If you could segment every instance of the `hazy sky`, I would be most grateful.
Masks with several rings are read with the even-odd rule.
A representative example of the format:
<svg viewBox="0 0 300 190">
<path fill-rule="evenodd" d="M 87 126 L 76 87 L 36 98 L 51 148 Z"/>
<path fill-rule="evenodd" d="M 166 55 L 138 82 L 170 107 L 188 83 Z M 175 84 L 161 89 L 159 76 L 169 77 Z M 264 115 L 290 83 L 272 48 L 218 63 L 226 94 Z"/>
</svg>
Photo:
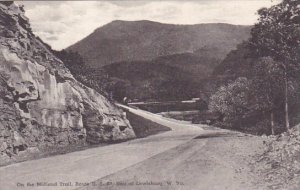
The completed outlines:
<svg viewBox="0 0 300 190">
<path fill-rule="evenodd" d="M 25 5 L 26 15 L 30 20 L 34 32 L 55 49 L 60 49 L 65 48 L 83 38 L 91 33 L 97 28 L 106 24 L 114 20 L 150 20 L 164 23 L 179 24 L 217 23 L 227 23 L 243 25 L 251 25 L 255 23 L 257 19 L 256 11 L 263 7 L 268 7 L 279 2 L 279 0 L 211 0 L 177 1 L 166 1 L 162 0 L 150 1 L 126 1 L 121 1 L 24 1 L 16 3 Z"/>
</svg>

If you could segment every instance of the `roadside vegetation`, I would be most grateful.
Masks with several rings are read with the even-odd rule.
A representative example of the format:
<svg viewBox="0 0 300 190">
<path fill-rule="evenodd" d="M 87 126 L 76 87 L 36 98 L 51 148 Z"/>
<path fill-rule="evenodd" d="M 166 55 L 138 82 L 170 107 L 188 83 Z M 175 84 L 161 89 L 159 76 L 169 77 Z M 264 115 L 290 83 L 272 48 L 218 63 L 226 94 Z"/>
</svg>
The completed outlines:
<svg viewBox="0 0 300 190">
<path fill-rule="evenodd" d="M 236 50 L 234 57 L 236 57 L 235 61 L 243 61 L 245 62 L 231 64 L 232 68 L 237 66 L 244 69 L 243 72 L 237 71 L 235 79 L 230 81 L 219 87 L 217 91 L 210 97 L 209 104 L 209 110 L 213 112 L 219 112 L 224 116 L 222 121 L 218 122 L 218 126 L 226 128 L 236 129 L 257 134 L 278 134 L 288 130 L 294 125 L 300 122 L 300 21 L 300 2 L 295 0 L 284 0 L 283 2 L 268 9 L 264 8 L 258 11 L 259 17 L 258 23 L 252 28 L 251 34 L 251 38 L 241 46 L 244 50 Z"/>
<path fill-rule="evenodd" d="M 257 154 L 253 164 L 254 171 L 261 177 L 261 184 L 266 185 L 270 189 L 285 189 L 294 190 L 299 189 L 300 185 L 300 104 L 300 1 L 296 0 L 283 0 L 282 2 L 269 8 L 263 8 L 258 11 L 259 17 L 258 23 L 253 26 L 251 33 L 251 38 L 239 46 L 238 49 L 230 53 L 224 61 L 224 64 L 216 70 L 217 73 L 229 76 L 209 99 L 209 110 L 213 112 L 220 112 L 224 117 L 215 125 L 224 128 L 237 130 L 263 136 L 265 147 L 264 154 Z"/>
</svg>

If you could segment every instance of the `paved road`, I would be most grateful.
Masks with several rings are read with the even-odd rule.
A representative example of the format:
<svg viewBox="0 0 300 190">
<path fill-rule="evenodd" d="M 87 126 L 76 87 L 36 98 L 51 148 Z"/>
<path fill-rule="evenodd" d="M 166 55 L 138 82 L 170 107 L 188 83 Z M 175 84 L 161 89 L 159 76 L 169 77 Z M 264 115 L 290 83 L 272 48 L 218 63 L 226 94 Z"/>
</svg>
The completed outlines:
<svg viewBox="0 0 300 190">
<path fill-rule="evenodd" d="M 172 126 L 174 131 L 168 134 L 169 136 L 168 141 L 180 134 L 188 134 L 189 137 L 176 146 L 145 160 L 127 168 L 107 176 L 100 178 L 86 186 L 77 188 L 83 190 L 179 190 L 263 190 L 268 189 L 260 179 L 259 175 L 253 172 L 253 157 L 257 154 L 261 154 L 264 149 L 262 138 L 235 132 L 213 128 L 206 126 L 201 126 L 191 125 L 187 123 L 166 119 L 156 115 L 131 109 L 131 111 L 144 117 L 168 126 Z"/>
<path fill-rule="evenodd" d="M 249 164 L 253 159 L 252 157 L 256 152 L 258 147 L 263 145 L 259 138 L 248 136 L 240 136 L 236 134 L 216 135 L 209 135 L 202 135 L 198 138 L 193 139 L 161 153 L 125 169 L 97 180 L 89 186 L 80 188 L 82 190 L 173 190 L 261 190 L 266 190 L 265 184 L 260 182 L 258 175 L 253 172 Z"/>
<path fill-rule="evenodd" d="M 120 172 L 137 165 L 175 148 L 183 145 L 200 135 L 213 135 L 217 133 L 227 133 L 227 131 L 221 130 L 206 130 L 205 126 L 188 124 L 187 122 L 179 122 L 175 120 L 163 118 L 160 116 L 144 111 L 125 107 L 132 112 L 151 120 L 171 128 L 173 130 L 145 138 L 132 140 L 127 142 L 75 152 L 26 162 L 11 165 L 0 168 L 0 190 L 25 189 L 75 189 L 85 184 Z M 37 186 L 37 183 L 41 183 L 41 186 Z M 160 164 L 164 165 L 162 159 Z M 80 181 L 80 185 L 75 183 Z M 105 189 L 108 187 L 102 187 Z"/>
</svg>

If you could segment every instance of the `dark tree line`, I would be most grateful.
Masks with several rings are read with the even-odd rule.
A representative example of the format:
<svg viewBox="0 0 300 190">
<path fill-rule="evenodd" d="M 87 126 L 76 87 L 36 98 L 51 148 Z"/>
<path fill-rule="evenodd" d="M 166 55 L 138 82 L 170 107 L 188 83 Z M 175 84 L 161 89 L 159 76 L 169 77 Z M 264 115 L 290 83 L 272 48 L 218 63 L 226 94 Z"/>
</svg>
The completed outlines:
<svg viewBox="0 0 300 190">
<path fill-rule="evenodd" d="M 97 70 L 97 71 L 92 68 L 88 67 L 85 63 L 84 58 L 77 52 L 63 50 L 59 51 L 52 50 L 55 55 L 63 61 L 65 65 L 71 72 L 76 79 L 87 86 L 94 89 L 102 94 L 107 97 L 110 98 L 109 91 L 110 88 L 108 86 L 112 85 L 109 81 L 109 80 L 108 76 L 99 70 Z"/>
<path fill-rule="evenodd" d="M 269 64 L 273 64 L 270 68 L 266 67 L 267 71 L 263 74 L 270 76 L 271 80 L 265 80 L 265 83 L 269 83 L 269 88 L 275 88 L 274 85 L 283 82 L 284 90 L 283 94 L 285 114 L 285 126 L 288 131 L 290 127 L 289 116 L 289 83 L 294 76 L 295 71 L 299 71 L 300 45 L 300 0 L 283 0 L 283 2 L 268 9 L 264 8 L 259 10 L 258 13 L 260 16 L 259 21 L 253 28 L 251 33 L 252 37 L 250 40 L 250 47 L 255 55 L 260 58 L 269 57 Z M 274 104 L 276 99 L 272 90 L 268 90 L 267 94 L 271 99 L 271 104 Z M 271 78 L 279 78 L 278 83 L 274 82 Z M 262 62 L 258 62 L 258 64 L 263 64 Z M 272 107 L 271 109 L 271 117 L 272 115 Z M 272 75 L 278 75 L 275 77 Z"/>
</svg>

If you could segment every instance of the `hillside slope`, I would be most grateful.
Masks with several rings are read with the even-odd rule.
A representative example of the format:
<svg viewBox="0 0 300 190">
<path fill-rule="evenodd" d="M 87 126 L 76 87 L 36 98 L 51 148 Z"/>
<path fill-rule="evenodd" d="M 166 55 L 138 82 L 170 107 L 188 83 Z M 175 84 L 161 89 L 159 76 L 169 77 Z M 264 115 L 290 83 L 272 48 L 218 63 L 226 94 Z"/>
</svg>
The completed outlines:
<svg viewBox="0 0 300 190">
<path fill-rule="evenodd" d="M 116 83 L 111 90 L 115 99 L 121 99 L 125 96 L 131 98 L 131 99 L 135 98 L 141 100 L 171 100 L 192 98 L 196 95 L 195 90 L 197 87 L 197 83 L 193 81 L 193 79 L 188 72 L 183 71 L 175 67 L 170 66 L 162 64 L 156 63 L 143 62 L 139 61 L 140 62 L 122 62 L 113 64 L 103 67 L 104 73 L 107 73 L 110 77 L 110 79 Z"/>
<path fill-rule="evenodd" d="M 236 45 L 249 38 L 250 26 L 237 26 L 226 24 L 208 24 L 186 25 L 179 25 L 165 24 L 149 21 L 122 21 L 118 20 L 110 23 L 97 29 L 87 37 L 66 49 L 78 52 L 83 56 L 89 66 L 97 67 L 123 61 L 142 61 L 151 60 L 163 56 L 186 53 L 194 53 L 199 56 L 213 57 L 221 61 L 230 50 L 234 49 Z"/>
<path fill-rule="evenodd" d="M 291 129 L 287 134 L 287 132 L 277 136 L 272 136 L 265 139 L 265 150 L 263 154 L 258 154 L 256 158 L 255 167 L 256 171 L 264 176 L 260 182 L 267 185 L 271 189 L 280 189 L 295 190 L 300 188 L 300 175 L 299 177 L 300 169 L 300 123 Z"/>
<path fill-rule="evenodd" d="M 128 121 L 116 107 L 104 97 L 93 90 L 76 81 L 60 59 L 54 56 L 48 48 L 39 38 L 34 36 L 31 30 L 28 20 L 24 15 L 23 7 L 19 7 L 12 2 L 1 2 L 0 7 L 0 124 L 0 158 L 1 164 L 13 162 L 20 156 L 52 147 L 68 146 L 76 144 L 95 143 L 123 140 L 136 137 Z"/>
</svg>

